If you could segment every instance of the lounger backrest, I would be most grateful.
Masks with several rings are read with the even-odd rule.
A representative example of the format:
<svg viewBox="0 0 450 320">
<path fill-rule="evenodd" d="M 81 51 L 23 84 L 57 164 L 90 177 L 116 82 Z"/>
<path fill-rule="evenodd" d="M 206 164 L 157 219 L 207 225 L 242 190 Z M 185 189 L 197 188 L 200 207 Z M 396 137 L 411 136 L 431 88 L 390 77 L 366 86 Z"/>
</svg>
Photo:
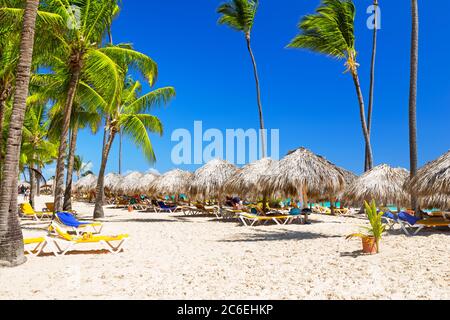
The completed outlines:
<svg viewBox="0 0 450 320">
<path fill-rule="evenodd" d="M 25 204 L 21 204 L 21 209 L 24 214 L 34 214 L 35 212 L 32 207 L 29 203 L 23 203 Z"/>
<path fill-rule="evenodd" d="M 56 215 L 63 225 L 65 225 L 69 227 L 73 227 L 78 228 L 81 224 L 71 213 L 65 212 L 58 212 Z"/>
<path fill-rule="evenodd" d="M 72 241 L 73 240 L 72 236 L 68 234 L 69 233 L 63 231 L 57 224 L 58 223 L 52 222 L 51 228 L 57 233 L 57 235 L 64 239 L 68 241 Z"/>
</svg>

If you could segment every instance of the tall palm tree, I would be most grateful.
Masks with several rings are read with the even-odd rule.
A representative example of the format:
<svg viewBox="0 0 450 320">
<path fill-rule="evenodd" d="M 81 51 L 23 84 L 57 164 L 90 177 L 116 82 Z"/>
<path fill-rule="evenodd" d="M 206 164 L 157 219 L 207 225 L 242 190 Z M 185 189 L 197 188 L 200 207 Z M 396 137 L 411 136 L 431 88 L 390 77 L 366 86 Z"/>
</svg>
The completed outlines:
<svg viewBox="0 0 450 320">
<path fill-rule="evenodd" d="M 371 68 L 370 75 L 370 87 L 368 107 L 367 121 L 367 125 L 370 136 L 372 133 L 372 120 L 374 101 L 375 79 L 375 70 L 377 47 L 377 35 L 379 26 L 378 21 L 379 17 L 378 12 L 379 7 L 378 0 L 374 0 L 373 4 L 374 8 L 374 20 L 372 46 Z M 365 171 L 369 171 L 369 164 L 368 149 L 366 145 L 365 166 Z"/>
<path fill-rule="evenodd" d="M 419 46 L 419 21 L 418 0 L 411 0 L 412 29 L 411 38 L 411 57 L 410 66 L 411 70 L 410 79 L 409 112 L 409 129 L 410 159 L 410 166 L 411 178 L 413 178 L 417 175 L 418 167 L 418 158 L 417 135 L 417 90 L 418 68 Z M 411 200 L 412 207 L 416 212 L 419 218 L 421 216 L 417 206 L 417 198 L 413 190 Z"/>
<path fill-rule="evenodd" d="M 257 100 L 261 133 L 261 140 L 262 156 L 263 158 L 267 157 L 265 136 L 263 131 L 265 129 L 261 96 L 260 83 L 256 61 L 251 45 L 251 35 L 259 3 L 258 0 L 232 0 L 228 3 L 224 3 L 218 8 L 217 12 L 222 15 L 219 19 L 219 24 L 227 25 L 233 29 L 244 33 L 248 51 L 250 55 L 253 67 L 255 80 L 256 84 Z"/>
<path fill-rule="evenodd" d="M 18 181 L 19 167 L 19 157 L 22 138 L 22 130 L 26 108 L 26 101 L 28 94 L 28 89 L 30 78 L 33 52 L 35 29 L 35 25 L 39 3 L 39 0 L 26 0 L 20 44 L 20 52 L 16 76 L 16 85 L 14 99 L 13 112 L 11 116 L 3 170 L 4 170 L 3 180 L 1 184 L 0 205 L 0 266 L 15 266 L 23 263 L 27 260 L 24 255 L 23 236 L 20 224 L 17 218 L 17 200 L 16 193 Z"/>
<path fill-rule="evenodd" d="M 175 95 L 175 90 L 171 87 L 160 88 L 140 96 L 141 84 L 137 81 L 132 81 L 124 75 L 123 79 L 124 85 L 120 98 L 117 102 L 116 108 L 112 110 L 109 116 L 110 121 L 106 129 L 108 133 L 106 143 L 102 153 L 102 158 L 100 170 L 98 177 L 94 215 L 95 219 L 104 218 L 103 204 L 104 206 L 104 180 L 107 163 L 110 151 L 116 135 L 121 132 L 133 139 L 134 143 L 143 150 L 143 153 L 150 162 L 156 161 L 156 159 L 151 141 L 149 135 L 150 132 L 162 135 L 163 131 L 163 127 L 160 121 L 156 116 L 146 113 L 154 106 L 167 104 Z"/>
<path fill-rule="evenodd" d="M 358 69 L 359 65 L 356 59 L 357 53 L 355 47 L 355 42 L 354 25 L 356 10 L 352 0 L 323 0 L 321 6 L 316 10 L 316 14 L 308 15 L 302 18 L 299 24 L 300 34 L 292 40 L 288 47 L 295 48 L 304 48 L 333 57 L 346 60 L 345 66 L 352 76 L 358 98 L 361 123 L 364 139 L 367 147 L 369 168 L 373 168 L 373 157 L 369 131 L 366 120 L 364 100 L 360 84 L 358 73 Z"/>
</svg>

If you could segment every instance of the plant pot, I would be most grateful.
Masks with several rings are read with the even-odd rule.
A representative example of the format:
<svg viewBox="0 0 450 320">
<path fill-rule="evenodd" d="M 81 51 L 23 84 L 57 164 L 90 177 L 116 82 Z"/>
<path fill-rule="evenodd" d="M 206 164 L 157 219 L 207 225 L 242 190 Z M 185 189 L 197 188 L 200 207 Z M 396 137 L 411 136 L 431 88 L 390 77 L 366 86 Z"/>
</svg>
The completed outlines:
<svg viewBox="0 0 450 320">
<path fill-rule="evenodd" d="M 128 212 L 130 212 L 130 213 L 134 211 L 133 206 L 128 206 Z"/>
<path fill-rule="evenodd" d="M 363 253 L 367 254 L 371 254 L 371 255 L 379 253 L 378 252 L 378 248 L 376 240 L 374 237 L 367 237 L 362 239 L 363 251 Z"/>
</svg>

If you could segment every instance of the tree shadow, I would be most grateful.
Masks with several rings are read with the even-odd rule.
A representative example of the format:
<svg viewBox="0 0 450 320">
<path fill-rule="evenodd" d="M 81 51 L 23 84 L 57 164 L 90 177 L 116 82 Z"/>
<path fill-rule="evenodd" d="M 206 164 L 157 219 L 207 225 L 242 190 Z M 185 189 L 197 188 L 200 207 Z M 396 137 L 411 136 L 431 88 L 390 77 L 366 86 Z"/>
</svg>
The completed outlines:
<svg viewBox="0 0 450 320">
<path fill-rule="evenodd" d="M 364 256 L 364 257 L 371 256 L 371 254 L 366 254 L 361 250 L 356 250 L 358 251 L 348 252 L 343 252 L 339 255 L 342 257 L 347 257 L 356 258 Z"/>
<path fill-rule="evenodd" d="M 230 243 L 251 242 L 287 241 L 294 240 L 312 240 L 317 239 L 336 238 L 340 238 L 343 236 L 335 235 L 329 235 L 325 234 L 306 231 L 298 231 L 288 230 L 284 229 L 276 231 L 272 230 L 263 230 L 254 228 L 252 229 L 253 233 L 248 233 L 242 234 L 240 238 L 234 239 L 229 239 L 219 240 L 218 242 Z"/>
</svg>

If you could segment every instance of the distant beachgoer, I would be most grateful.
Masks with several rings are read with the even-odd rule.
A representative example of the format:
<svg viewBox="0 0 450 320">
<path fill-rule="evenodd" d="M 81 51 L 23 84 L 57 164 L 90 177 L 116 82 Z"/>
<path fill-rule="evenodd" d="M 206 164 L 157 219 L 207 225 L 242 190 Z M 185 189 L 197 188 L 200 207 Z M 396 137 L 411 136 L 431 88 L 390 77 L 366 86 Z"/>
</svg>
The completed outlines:
<svg viewBox="0 0 450 320">
<path fill-rule="evenodd" d="M 31 189 L 27 188 L 24 193 L 24 202 L 30 201 L 29 200 L 30 194 L 30 190 Z"/>
</svg>

